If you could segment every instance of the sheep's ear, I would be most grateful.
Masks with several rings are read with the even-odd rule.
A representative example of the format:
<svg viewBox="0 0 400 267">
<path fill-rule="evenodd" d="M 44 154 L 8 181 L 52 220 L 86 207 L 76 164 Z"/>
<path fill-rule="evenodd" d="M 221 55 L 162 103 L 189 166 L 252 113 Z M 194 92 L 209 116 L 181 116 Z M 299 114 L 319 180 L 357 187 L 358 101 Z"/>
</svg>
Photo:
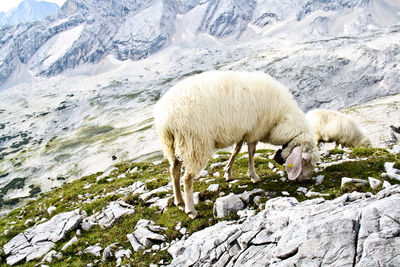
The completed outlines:
<svg viewBox="0 0 400 267">
<path fill-rule="evenodd" d="M 281 154 L 282 154 L 282 149 L 279 149 L 275 154 L 273 160 L 278 163 L 278 164 L 283 165 L 285 162 Z"/>
<path fill-rule="evenodd" d="M 301 148 L 297 146 L 297 147 L 294 148 L 289 156 L 286 161 L 286 170 L 288 174 L 288 178 L 291 180 L 294 180 L 298 178 L 302 170 L 302 153 Z"/>
</svg>

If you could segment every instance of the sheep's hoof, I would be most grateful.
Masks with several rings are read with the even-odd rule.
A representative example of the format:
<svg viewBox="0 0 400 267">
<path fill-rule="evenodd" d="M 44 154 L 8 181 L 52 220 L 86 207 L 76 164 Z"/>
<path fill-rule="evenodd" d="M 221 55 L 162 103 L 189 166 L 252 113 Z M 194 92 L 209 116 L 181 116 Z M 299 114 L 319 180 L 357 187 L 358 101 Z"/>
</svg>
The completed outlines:
<svg viewBox="0 0 400 267">
<path fill-rule="evenodd" d="M 185 210 L 185 206 L 184 202 L 174 202 L 175 205 L 181 210 Z"/>
<path fill-rule="evenodd" d="M 250 176 L 252 182 L 255 183 L 259 182 L 261 180 L 259 176 L 256 174 Z"/>
<path fill-rule="evenodd" d="M 224 177 L 226 180 L 226 181 L 230 181 L 234 180 L 233 176 L 228 173 L 226 173 L 225 172 Z"/>
<path fill-rule="evenodd" d="M 194 210 L 192 211 L 186 212 L 191 219 L 195 219 L 197 217 L 198 213 L 196 210 Z"/>
</svg>

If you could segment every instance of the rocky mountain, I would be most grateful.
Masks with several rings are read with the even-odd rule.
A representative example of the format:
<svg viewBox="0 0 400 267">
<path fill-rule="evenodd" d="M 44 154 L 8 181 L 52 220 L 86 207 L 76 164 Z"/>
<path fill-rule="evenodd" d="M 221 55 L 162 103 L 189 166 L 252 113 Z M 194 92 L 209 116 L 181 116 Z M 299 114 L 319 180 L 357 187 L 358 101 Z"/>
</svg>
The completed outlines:
<svg viewBox="0 0 400 267">
<path fill-rule="evenodd" d="M 58 4 L 43 1 L 29 0 L 24 0 L 15 8 L 7 12 L 0 12 L 0 27 L 8 25 L 16 25 L 22 23 L 27 23 L 32 22 L 43 19 L 48 16 L 56 14 L 56 13 L 59 8 Z"/>
<path fill-rule="evenodd" d="M 86 63 L 98 63 L 107 56 L 111 55 L 120 60 L 144 58 L 175 43 L 183 42 L 191 45 L 192 35 L 204 34 L 218 43 L 232 39 L 240 42 L 252 38 L 256 40 L 263 36 L 270 38 L 290 37 L 290 39 L 308 41 L 335 36 L 355 36 L 399 23 L 400 19 L 398 1 L 382 1 L 364 0 L 350 1 L 346 0 L 338 1 L 305 0 L 299 1 L 278 1 L 206 0 L 193 0 L 189 1 L 171 0 L 160 0 L 138 1 L 132 0 L 114 1 L 68 0 L 56 15 L 45 20 L 28 24 L 0 28 L 0 84 L 4 83 L 13 73 L 18 72 L 22 63 L 29 76 L 52 76 Z"/>
</svg>

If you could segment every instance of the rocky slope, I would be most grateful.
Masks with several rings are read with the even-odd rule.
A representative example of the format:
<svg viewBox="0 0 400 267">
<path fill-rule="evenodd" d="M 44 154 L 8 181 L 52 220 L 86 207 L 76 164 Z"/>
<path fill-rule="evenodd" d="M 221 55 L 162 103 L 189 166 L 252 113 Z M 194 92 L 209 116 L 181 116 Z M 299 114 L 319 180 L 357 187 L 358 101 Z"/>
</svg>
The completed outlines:
<svg viewBox="0 0 400 267">
<path fill-rule="evenodd" d="M 238 179 L 227 183 L 220 173 L 230 154 L 226 152 L 217 152 L 194 185 L 196 208 L 199 212 L 199 218 L 191 219 L 173 204 L 172 190 L 167 162 L 139 163 L 119 163 L 105 173 L 98 173 L 84 177 L 45 195 L 27 205 L 15 210 L 0 220 L 0 263 L 13 265 L 27 262 L 28 267 L 36 264 L 94 266 L 211 266 L 238 266 L 249 265 L 272 266 L 316 265 L 329 266 L 397 266 L 400 262 L 398 247 L 400 226 L 399 222 L 400 178 L 400 146 L 395 146 L 393 150 L 360 148 L 324 151 L 322 158 L 311 181 L 300 184 L 288 180 L 281 166 L 272 161 L 275 150 L 257 150 L 256 166 L 262 181 L 254 185 L 246 175 L 248 161 L 246 153 L 241 153 L 234 165 L 234 176 Z"/>
<path fill-rule="evenodd" d="M 168 251 L 172 254 L 173 260 L 169 266 L 323 266 L 396 266 L 400 264 L 399 251 L 399 211 L 397 203 L 400 199 L 399 186 L 380 192 L 376 196 L 360 193 L 347 194 L 334 200 L 328 201 L 319 198 L 298 203 L 295 198 L 287 197 L 281 197 L 265 202 L 265 209 L 256 215 L 247 217 L 242 223 L 238 224 L 233 222 L 225 221 L 195 233 L 186 239 L 179 241 L 171 246 Z"/>
</svg>

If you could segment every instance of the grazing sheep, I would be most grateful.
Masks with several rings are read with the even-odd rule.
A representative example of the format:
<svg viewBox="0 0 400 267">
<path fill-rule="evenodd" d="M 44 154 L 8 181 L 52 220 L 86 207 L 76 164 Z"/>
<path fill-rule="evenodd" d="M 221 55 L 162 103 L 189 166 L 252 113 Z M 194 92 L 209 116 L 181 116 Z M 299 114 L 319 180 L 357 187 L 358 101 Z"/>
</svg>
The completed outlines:
<svg viewBox="0 0 400 267">
<path fill-rule="evenodd" d="M 339 144 L 343 146 L 365 146 L 370 147 L 371 143 L 368 137 L 367 138 L 356 122 L 351 118 L 339 112 L 330 110 L 318 109 L 309 111 L 306 115 L 307 119 L 311 125 L 313 127 L 317 145 L 318 145 L 322 142 L 336 142 L 335 147 Z"/>
<path fill-rule="evenodd" d="M 257 141 L 270 143 L 276 145 L 286 145 L 280 154 L 285 161 L 289 179 L 302 181 L 310 178 L 316 163 L 319 159 L 319 155 L 311 128 L 306 120 L 304 115 L 293 98 L 288 89 L 268 75 L 263 73 L 256 73 L 225 71 L 211 71 L 186 78 L 171 88 L 156 104 L 154 112 L 156 128 L 160 137 L 164 153 L 171 165 L 170 170 L 173 182 L 175 204 L 186 211 L 192 219 L 197 216 L 193 200 L 193 180 L 196 176 L 206 165 L 214 149 L 224 148 L 236 143 L 240 144 L 244 141 L 249 145 L 250 175 L 255 183 L 261 179 L 255 174 L 253 158 Z M 186 166 L 184 177 L 185 202 L 183 200 L 180 188 L 180 175 L 182 163 Z"/>
</svg>

